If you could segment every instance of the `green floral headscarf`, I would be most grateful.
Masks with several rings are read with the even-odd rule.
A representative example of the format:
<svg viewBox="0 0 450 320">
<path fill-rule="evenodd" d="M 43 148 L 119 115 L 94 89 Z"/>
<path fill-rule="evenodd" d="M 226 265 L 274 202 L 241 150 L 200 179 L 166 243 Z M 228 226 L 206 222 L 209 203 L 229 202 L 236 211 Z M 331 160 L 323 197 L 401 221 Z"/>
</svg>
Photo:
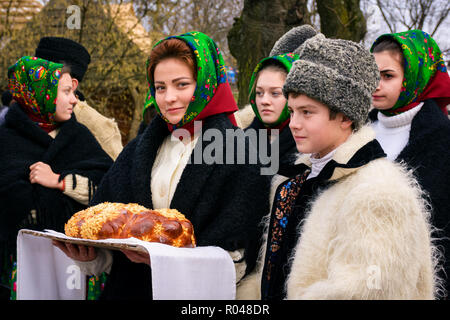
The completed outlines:
<svg viewBox="0 0 450 320">
<path fill-rule="evenodd" d="M 174 126 L 174 129 L 181 127 L 197 119 L 199 115 L 206 107 L 216 92 L 217 87 L 221 84 L 227 82 L 226 70 L 224 61 L 221 53 L 213 40 L 206 35 L 200 32 L 190 32 L 177 36 L 171 36 L 161 40 L 155 44 L 154 48 L 163 41 L 174 38 L 179 39 L 187 43 L 194 53 L 196 58 L 197 74 L 197 85 L 191 101 L 182 120 Z M 147 78 L 149 85 L 149 89 L 144 108 L 144 114 L 147 108 L 155 107 L 156 110 L 166 122 L 170 123 L 161 113 L 155 99 L 155 89 L 153 81 L 147 72 Z M 149 61 L 147 61 L 147 71 L 148 69 Z M 224 112 L 232 110 L 224 110 Z"/>
<path fill-rule="evenodd" d="M 389 110 L 381 110 L 385 115 L 395 115 L 410 109 L 412 103 L 419 102 L 418 99 L 424 91 L 432 78 L 436 75 L 440 76 L 439 72 L 447 74 L 447 70 L 444 62 L 442 53 L 435 41 L 429 34 L 420 30 L 411 30 L 409 31 L 389 34 L 385 34 L 377 38 L 371 48 L 371 52 L 377 44 L 384 39 L 391 38 L 398 42 L 401 46 L 404 58 L 404 77 L 400 95 L 395 105 Z"/>
<path fill-rule="evenodd" d="M 279 125 L 286 121 L 289 117 L 289 111 L 288 113 L 287 102 L 280 116 L 276 122 L 272 124 L 265 124 L 262 120 L 258 110 L 255 102 L 256 92 L 256 81 L 258 73 L 263 68 L 270 63 L 270 61 L 274 60 L 282 64 L 286 69 L 287 74 L 290 70 L 294 61 L 298 59 L 298 55 L 293 53 L 284 54 L 270 57 L 262 59 L 255 68 L 250 81 L 249 92 L 249 100 L 256 117 L 268 127 L 274 127 Z"/>
<path fill-rule="evenodd" d="M 21 106 L 27 115 L 39 126 L 47 131 L 53 129 L 56 125 L 55 117 L 57 92 L 59 80 L 61 75 L 62 64 L 54 63 L 40 58 L 28 56 L 24 56 L 18 60 L 15 64 L 8 68 L 8 87 L 13 97 Z"/>
</svg>

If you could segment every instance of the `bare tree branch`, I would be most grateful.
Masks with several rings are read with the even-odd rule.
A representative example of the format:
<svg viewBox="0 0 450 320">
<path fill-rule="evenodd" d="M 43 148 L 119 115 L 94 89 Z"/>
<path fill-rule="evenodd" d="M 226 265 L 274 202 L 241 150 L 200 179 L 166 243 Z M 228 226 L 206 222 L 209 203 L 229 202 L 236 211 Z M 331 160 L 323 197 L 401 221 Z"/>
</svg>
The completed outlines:
<svg viewBox="0 0 450 320">
<path fill-rule="evenodd" d="M 415 29 L 423 30 L 426 28 L 430 30 L 430 35 L 434 36 L 444 21 L 449 18 L 450 10 L 450 2 L 446 1 L 420 0 L 411 0 L 407 1 L 397 0 L 376 0 L 376 4 L 380 11 L 384 21 L 392 33 L 396 32 L 397 24 L 398 24 L 408 30 Z"/>
<path fill-rule="evenodd" d="M 434 28 L 432 32 L 431 31 L 431 36 L 433 37 L 441 25 L 448 17 L 450 13 L 450 2 L 445 9 L 444 7 L 443 9 L 442 9 L 440 17 L 438 18 Z"/>
<path fill-rule="evenodd" d="M 381 13 L 383 18 L 389 29 L 391 33 L 394 33 L 395 31 L 394 27 L 391 25 L 390 20 L 386 17 L 385 8 L 383 1 L 379 0 L 376 1 Z"/>
</svg>

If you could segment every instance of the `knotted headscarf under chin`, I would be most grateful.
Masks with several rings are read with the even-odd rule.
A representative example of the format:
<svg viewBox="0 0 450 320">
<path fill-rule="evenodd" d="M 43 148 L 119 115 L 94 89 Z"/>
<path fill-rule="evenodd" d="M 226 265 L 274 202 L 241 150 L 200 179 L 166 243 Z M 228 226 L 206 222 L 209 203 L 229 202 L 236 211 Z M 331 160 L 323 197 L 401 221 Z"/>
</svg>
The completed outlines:
<svg viewBox="0 0 450 320">
<path fill-rule="evenodd" d="M 57 91 L 63 65 L 38 58 L 29 56 L 24 56 L 18 60 L 15 64 L 8 68 L 8 88 L 12 95 L 14 100 L 18 103 L 30 119 L 46 132 L 52 132 L 58 125 L 55 119 Z"/>
</svg>

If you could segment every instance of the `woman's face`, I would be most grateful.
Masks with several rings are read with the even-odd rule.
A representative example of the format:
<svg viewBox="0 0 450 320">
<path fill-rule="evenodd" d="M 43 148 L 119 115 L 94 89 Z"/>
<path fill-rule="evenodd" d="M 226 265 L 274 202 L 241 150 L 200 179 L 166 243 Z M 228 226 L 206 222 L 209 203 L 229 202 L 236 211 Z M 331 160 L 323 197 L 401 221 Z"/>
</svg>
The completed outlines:
<svg viewBox="0 0 450 320">
<path fill-rule="evenodd" d="M 74 93 L 76 88 L 69 73 L 62 74 L 58 84 L 58 88 L 56 102 L 55 120 L 58 122 L 62 122 L 66 121 L 70 119 L 73 112 L 73 109 L 77 102 L 77 99 Z"/>
<path fill-rule="evenodd" d="M 378 53 L 374 53 L 374 56 L 379 69 L 381 78 L 378 87 L 372 96 L 373 105 L 376 109 L 385 110 L 392 108 L 396 103 L 400 95 L 404 76 L 404 71 L 401 62 L 401 55 L 397 53 L 392 53 L 389 51 L 383 51 Z"/>
<path fill-rule="evenodd" d="M 255 102 L 262 121 L 267 124 L 273 124 L 278 120 L 286 104 L 286 99 L 283 94 L 282 90 L 286 77 L 286 75 L 280 71 L 268 69 L 264 69 L 259 72 L 255 90 Z"/>
<path fill-rule="evenodd" d="M 167 58 L 158 63 L 155 68 L 154 73 L 155 99 L 161 113 L 171 124 L 175 124 L 179 123 L 185 114 L 196 88 L 196 82 L 194 78 L 193 72 L 189 65 L 177 58 Z"/>
</svg>

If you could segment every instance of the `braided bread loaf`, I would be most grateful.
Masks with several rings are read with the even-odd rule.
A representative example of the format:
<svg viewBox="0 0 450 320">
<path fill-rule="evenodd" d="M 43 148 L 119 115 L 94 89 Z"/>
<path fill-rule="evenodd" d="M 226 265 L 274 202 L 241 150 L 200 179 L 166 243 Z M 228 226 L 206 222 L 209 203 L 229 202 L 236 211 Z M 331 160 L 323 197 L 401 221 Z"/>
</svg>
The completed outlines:
<svg viewBox="0 0 450 320">
<path fill-rule="evenodd" d="M 196 243 L 192 224 L 186 217 L 175 209 L 165 209 L 151 210 L 137 204 L 132 203 L 128 204 L 104 202 L 95 206 L 90 207 L 74 214 L 65 225 L 65 234 L 71 237 L 96 240 L 111 238 L 118 238 L 120 239 L 132 237 L 145 241 L 162 243 L 178 247 L 195 247 Z"/>
</svg>

